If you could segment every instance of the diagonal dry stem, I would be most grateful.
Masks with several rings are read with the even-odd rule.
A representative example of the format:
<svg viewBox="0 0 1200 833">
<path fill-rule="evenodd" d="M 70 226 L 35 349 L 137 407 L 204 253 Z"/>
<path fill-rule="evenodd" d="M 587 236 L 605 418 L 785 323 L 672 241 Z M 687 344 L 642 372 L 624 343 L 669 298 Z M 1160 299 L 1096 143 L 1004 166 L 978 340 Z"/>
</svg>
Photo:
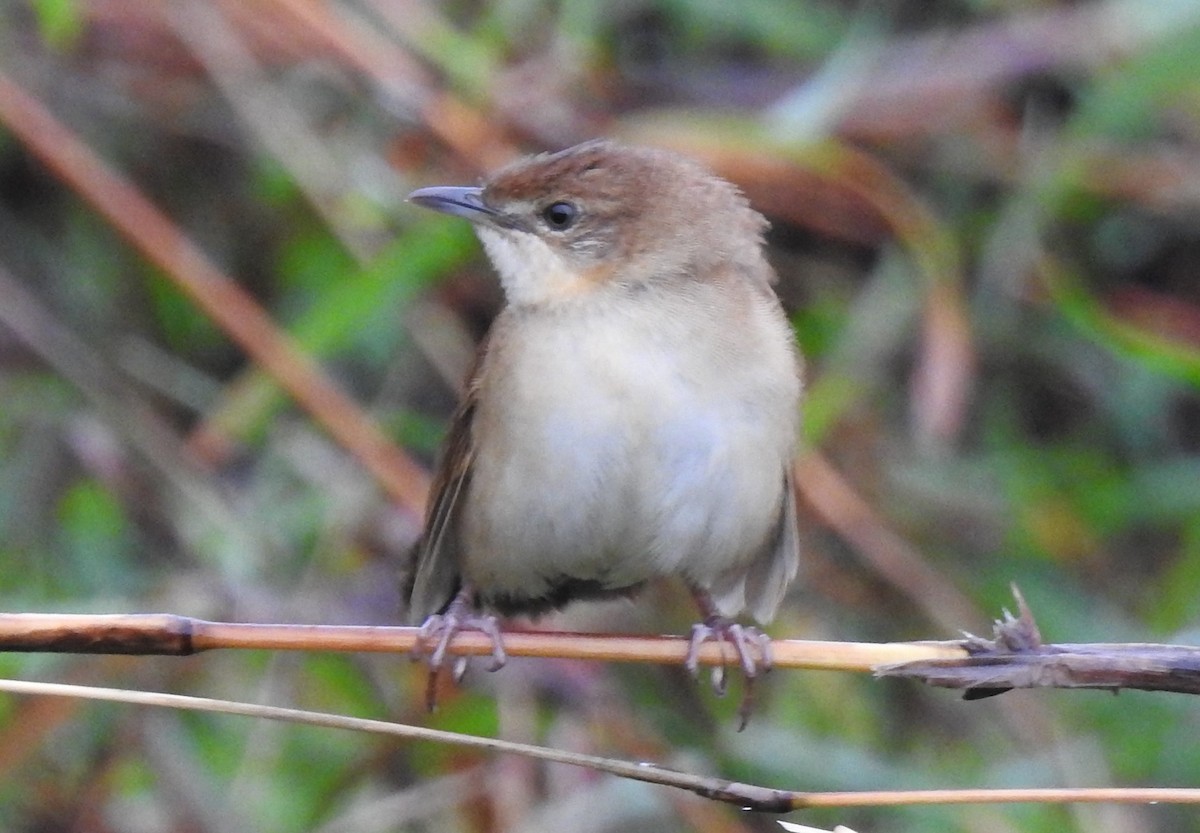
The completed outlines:
<svg viewBox="0 0 1200 833">
<path fill-rule="evenodd" d="M 7 76 L 0 72 L 0 120 L 37 157 L 103 217 L 233 339 L 255 361 L 264 367 L 332 436 L 359 460 L 393 499 L 416 514 L 423 515 L 428 483 L 428 474 L 390 441 L 375 423 L 328 378 L 313 361 L 279 330 L 253 298 L 209 260 L 191 239 L 130 182 L 108 166 L 37 101 Z"/>
<path fill-rule="evenodd" d="M 148 706 L 230 714 L 450 744 L 582 767 L 624 778 L 690 791 L 701 796 L 752 810 L 777 813 L 819 807 L 884 806 L 984 803 L 1200 803 L 1200 789 L 1144 788 L 1061 788 L 830 792 L 807 792 L 778 789 L 678 771 L 645 761 L 628 761 L 378 720 L 222 700 L 153 692 L 0 679 L 0 691 L 29 695 L 83 698 Z"/>
</svg>

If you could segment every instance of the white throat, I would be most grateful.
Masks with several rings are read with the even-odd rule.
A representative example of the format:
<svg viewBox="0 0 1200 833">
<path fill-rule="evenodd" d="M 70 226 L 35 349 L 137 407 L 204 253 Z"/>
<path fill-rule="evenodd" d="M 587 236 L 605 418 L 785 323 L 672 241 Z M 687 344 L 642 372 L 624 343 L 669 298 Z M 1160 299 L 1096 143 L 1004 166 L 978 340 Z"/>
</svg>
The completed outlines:
<svg viewBox="0 0 1200 833">
<path fill-rule="evenodd" d="M 517 231 L 500 231 L 480 225 L 475 229 L 490 260 L 497 271 L 509 305 L 518 306 L 535 304 L 573 293 L 581 288 L 587 277 L 574 270 L 558 252 L 534 234 Z"/>
</svg>

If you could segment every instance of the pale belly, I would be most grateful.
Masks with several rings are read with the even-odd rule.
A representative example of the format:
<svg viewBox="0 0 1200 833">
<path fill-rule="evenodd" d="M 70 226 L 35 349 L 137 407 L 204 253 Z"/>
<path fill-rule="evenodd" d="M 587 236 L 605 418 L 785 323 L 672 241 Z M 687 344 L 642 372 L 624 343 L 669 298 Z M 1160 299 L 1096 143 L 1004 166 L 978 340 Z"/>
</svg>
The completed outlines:
<svg viewBox="0 0 1200 833">
<path fill-rule="evenodd" d="M 755 380 L 732 380 L 698 395 L 674 367 L 644 362 L 614 379 L 604 374 L 557 391 L 555 407 L 525 409 L 526 419 L 495 418 L 489 426 L 504 431 L 504 441 L 480 445 L 469 492 L 462 565 L 465 580 L 498 600 L 537 599 L 569 584 L 584 584 L 590 593 L 625 590 L 657 576 L 679 576 L 706 588 L 721 574 L 758 558 L 780 515 L 784 469 L 791 452 L 792 416 L 786 412 L 786 398 L 752 388 Z"/>
</svg>

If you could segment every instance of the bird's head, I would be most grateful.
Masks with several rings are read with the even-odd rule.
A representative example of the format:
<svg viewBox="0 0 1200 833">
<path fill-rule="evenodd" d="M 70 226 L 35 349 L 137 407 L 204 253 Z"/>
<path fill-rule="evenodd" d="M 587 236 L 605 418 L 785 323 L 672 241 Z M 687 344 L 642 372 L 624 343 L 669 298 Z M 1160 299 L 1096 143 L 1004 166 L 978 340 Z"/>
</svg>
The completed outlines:
<svg viewBox="0 0 1200 833">
<path fill-rule="evenodd" d="M 769 280 L 770 272 L 761 254 L 761 237 L 766 223 L 736 188 L 690 160 L 667 151 L 627 146 L 599 139 L 560 152 L 524 158 L 494 173 L 479 187 L 434 187 L 417 190 L 408 198 L 415 204 L 471 220 L 500 276 L 510 305 L 543 304 L 576 297 L 602 287 L 638 288 L 649 283 L 727 278 L 731 274 L 754 280 Z"/>
</svg>

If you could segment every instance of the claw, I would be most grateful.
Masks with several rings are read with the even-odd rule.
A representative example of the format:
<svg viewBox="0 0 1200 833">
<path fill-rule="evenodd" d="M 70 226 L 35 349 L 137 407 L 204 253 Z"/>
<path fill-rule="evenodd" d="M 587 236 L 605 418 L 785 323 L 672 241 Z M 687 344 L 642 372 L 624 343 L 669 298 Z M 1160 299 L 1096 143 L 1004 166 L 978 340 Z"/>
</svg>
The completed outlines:
<svg viewBox="0 0 1200 833">
<path fill-rule="evenodd" d="M 489 636 L 492 642 L 492 661 L 487 669 L 490 673 L 497 671 L 507 663 L 507 656 L 503 644 L 503 640 L 497 619 L 493 616 L 486 616 L 475 619 L 475 626 L 484 633 Z"/>
<path fill-rule="evenodd" d="M 725 665 L 721 664 L 714 667 L 711 673 L 710 682 L 711 687 L 717 697 L 724 697 L 727 692 L 727 678 Z"/>
<path fill-rule="evenodd" d="M 737 711 L 738 719 L 738 724 L 737 731 L 741 733 L 746 727 L 753 709 L 754 701 L 754 689 L 755 677 L 745 677 L 743 697 L 741 702 Z"/>
</svg>

